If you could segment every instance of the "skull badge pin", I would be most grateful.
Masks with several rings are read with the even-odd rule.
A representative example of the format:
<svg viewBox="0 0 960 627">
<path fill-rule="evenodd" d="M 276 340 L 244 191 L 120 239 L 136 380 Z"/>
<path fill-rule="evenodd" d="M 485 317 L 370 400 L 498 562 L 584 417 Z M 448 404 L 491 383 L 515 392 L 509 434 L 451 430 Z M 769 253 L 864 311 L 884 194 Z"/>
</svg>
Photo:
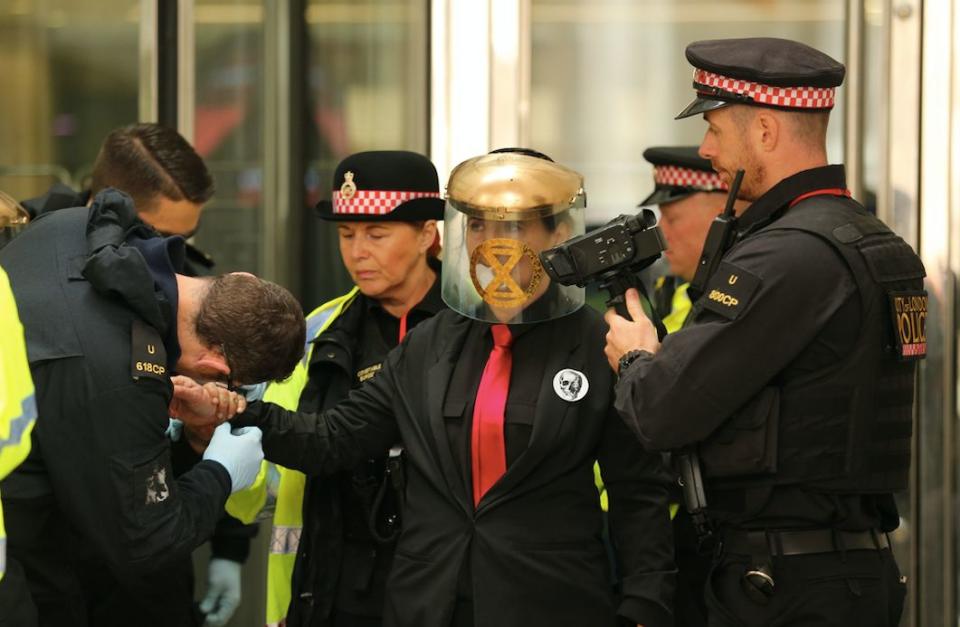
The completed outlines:
<svg viewBox="0 0 960 627">
<path fill-rule="evenodd" d="M 560 398 L 569 402 L 575 402 L 580 400 L 586 396 L 589 388 L 589 383 L 585 375 L 577 370 L 569 369 L 564 369 L 557 372 L 553 380 L 553 384 L 555 392 Z"/>
</svg>

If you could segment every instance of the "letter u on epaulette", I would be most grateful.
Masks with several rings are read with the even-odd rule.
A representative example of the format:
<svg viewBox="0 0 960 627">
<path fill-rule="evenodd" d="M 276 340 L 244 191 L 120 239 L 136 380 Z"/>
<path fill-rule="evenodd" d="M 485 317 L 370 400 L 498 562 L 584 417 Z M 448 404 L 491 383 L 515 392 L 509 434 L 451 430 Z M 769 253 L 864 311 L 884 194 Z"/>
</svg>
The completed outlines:
<svg viewBox="0 0 960 627">
<path fill-rule="evenodd" d="M 704 294 L 701 298 L 703 308 L 718 314 L 731 320 L 735 320 L 752 298 L 761 282 L 759 277 L 731 263 L 723 262 L 719 266 L 716 272 L 711 278 Z"/>
<path fill-rule="evenodd" d="M 131 375 L 134 380 L 144 377 L 154 378 L 165 382 L 168 378 L 167 365 L 167 354 L 160 335 L 158 331 L 139 319 L 135 319 L 132 324 L 131 331 Z"/>
</svg>

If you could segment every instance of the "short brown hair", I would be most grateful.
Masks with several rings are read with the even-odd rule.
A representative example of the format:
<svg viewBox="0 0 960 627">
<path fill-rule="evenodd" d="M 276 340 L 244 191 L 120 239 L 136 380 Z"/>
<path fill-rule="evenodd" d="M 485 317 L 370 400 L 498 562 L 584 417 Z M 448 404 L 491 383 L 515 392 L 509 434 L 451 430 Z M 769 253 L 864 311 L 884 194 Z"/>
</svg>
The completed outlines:
<svg viewBox="0 0 960 627">
<path fill-rule="evenodd" d="M 790 117 L 793 124 L 793 131 L 799 139 L 811 146 L 819 148 L 825 148 L 830 111 L 815 110 L 817 111 L 792 111 Z"/>
<path fill-rule="evenodd" d="M 305 323 L 302 309 L 292 294 L 283 287 L 250 275 L 233 273 L 223 275 L 210 279 L 210 285 L 203 297 L 195 323 L 195 330 L 199 339 L 207 346 L 221 349 L 231 370 L 230 379 L 239 383 L 250 384 L 284 379 L 291 374 L 304 353 L 305 343 Z"/>
<path fill-rule="evenodd" d="M 206 203 L 214 193 L 213 179 L 202 159 L 188 142 L 175 130 L 158 124 L 142 123 L 115 129 L 105 139 L 93 167 L 91 189 L 93 195 L 108 187 L 113 187 L 130 195 L 138 212 L 150 210 L 152 202 L 159 196 L 175 201 L 186 200 L 198 204 Z"/>
</svg>

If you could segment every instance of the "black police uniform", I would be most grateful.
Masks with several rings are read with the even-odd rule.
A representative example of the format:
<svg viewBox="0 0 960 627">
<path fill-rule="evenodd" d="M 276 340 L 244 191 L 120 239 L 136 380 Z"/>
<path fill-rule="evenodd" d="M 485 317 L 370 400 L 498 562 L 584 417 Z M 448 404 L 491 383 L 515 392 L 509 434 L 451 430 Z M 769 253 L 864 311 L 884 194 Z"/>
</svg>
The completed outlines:
<svg viewBox="0 0 960 627">
<path fill-rule="evenodd" d="M 384 602 L 384 590 L 400 528 L 399 508 L 393 474 L 386 474 L 387 449 L 352 470 L 338 473 L 333 479 L 308 477 L 304 492 L 304 524 L 292 577 L 291 600 L 286 622 L 289 627 L 310 626 L 361 627 L 381 625 Z M 306 384 L 298 406 L 300 412 L 319 412 L 333 407 L 373 375 L 400 340 L 400 322 L 375 300 L 359 294 L 337 319 L 315 340 Z M 407 313 L 406 324 L 409 330 L 446 307 L 440 296 L 440 263 L 429 261 L 437 278 L 424 298 Z M 371 530 L 371 516 L 377 526 Z"/>
<path fill-rule="evenodd" d="M 914 365 L 898 361 L 890 294 L 921 294 L 923 264 L 907 245 L 856 203 L 841 196 L 819 195 L 791 204 L 805 193 L 846 188 L 841 165 L 804 171 L 779 183 L 750 207 L 739 222 L 740 235 L 693 309 L 691 325 L 665 339 L 656 357 L 641 357 L 625 370 L 617 388 L 617 407 L 647 446 L 664 451 L 699 445 L 710 515 L 720 529 L 720 550 L 706 594 L 712 624 L 769 624 L 781 614 L 820 625 L 842 608 L 850 624 L 896 624 L 904 591 L 884 534 L 898 526 L 898 515 L 891 492 L 907 487 Z M 741 577 L 750 565 L 771 562 L 776 588 L 766 604 L 752 602 L 741 589 Z M 781 530 L 827 530 L 804 534 Z M 805 615 L 795 614 L 802 597 Z"/>
<path fill-rule="evenodd" d="M 474 508 L 468 446 L 474 401 L 492 344 L 490 325 L 445 310 L 417 327 L 387 358 L 382 370 L 344 402 L 319 415 L 288 412 L 268 403 L 253 403 L 239 423 L 262 425 L 267 458 L 314 476 L 350 467 L 400 440 L 406 448 L 407 481 L 402 512 L 403 525 L 388 582 L 384 624 L 394 627 L 511 627 L 617 625 L 617 615 L 630 624 L 669 625 L 674 573 L 666 493 L 667 478 L 658 455 L 645 453 L 611 409 L 613 377 L 601 349 L 606 328 L 596 312 L 585 308 L 562 318 L 534 324 L 513 325 L 512 372 L 504 425 L 507 471 Z M 612 593 L 607 559 L 601 537 L 602 520 L 592 468 L 598 458 L 610 496 L 610 519 L 623 581 L 623 596 L 617 600 Z M 589 393 L 576 403 L 561 399 L 553 387 L 554 374 L 566 367 L 581 371 L 589 382 Z"/>
<path fill-rule="evenodd" d="M 42 625 L 67 626 L 137 624 L 188 625 L 190 608 L 167 602 L 177 586 L 183 586 L 180 568 L 192 550 L 212 535 L 231 487 L 230 475 L 218 462 L 202 461 L 174 481 L 166 432 L 172 388 L 167 374 L 179 355 L 176 331 L 177 291 L 174 273 L 183 257 L 182 238 L 160 239 L 138 219 L 129 197 L 112 189 L 99 193 L 92 206 L 59 210 L 39 218 L 0 252 L 0 262 L 9 275 L 23 318 L 40 419 L 33 433 L 33 449 L 27 460 L 3 482 L 3 504 L 7 525 L 9 558 L 22 564 Z M 4 607 L 0 614 L 9 616 L 13 609 Z"/>
<path fill-rule="evenodd" d="M 698 455 L 704 480 L 708 516 L 717 532 L 714 566 L 705 590 L 710 625 L 898 625 L 905 591 L 885 534 L 899 525 L 892 492 L 906 489 L 910 460 L 915 360 L 925 354 L 924 320 L 926 313 L 923 263 L 906 243 L 849 197 L 842 166 L 825 166 L 798 172 L 774 185 L 742 214 L 735 239 L 692 309 L 690 325 L 665 339 L 656 356 L 642 355 L 623 371 L 617 390 L 617 408 L 649 448 Z M 821 112 L 833 106 L 833 89 L 843 81 L 844 67 L 820 52 L 793 41 L 763 39 L 701 41 L 688 46 L 687 57 L 696 68 L 694 84 L 699 96 L 679 117 L 710 111 L 732 103 Z"/>
<path fill-rule="evenodd" d="M 186 627 L 203 624 L 204 617 L 194 601 L 194 576 L 191 556 L 185 556 L 179 566 L 171 567 L 177 576 L 172 578 L 168 572 L 159 573 L 156 586 L 168 587 L 169 595 L 162 600 L 162 607 L 153 611 L 158 612 L 166 607 L 180 603 L 190 617 L 182 624 Z M 245 525 L 224 512 L 210 540 L 212 557 L 244 563 L 249 555 L 251 540 L 258 532 L 258 524 Z M 22 202 L 33 220 L 54 211 L 87 205 L 91 195 L 89 191 L 77 192 L 63 183 L 55 183 L 45 194 Z M 211 257 L 188 242 L 183 242 L 184 254 L 179 273 L 191 277 L 212 275 L 215 263 Z M 201 455 L 194 451 L 184 437 L 171 443 L 171 461 L 174 477 L 179 477 L 202 459 Z M 126 608 L 117 607 L 116 621 L 122 623 L 130 618 Z"/>
</svg>

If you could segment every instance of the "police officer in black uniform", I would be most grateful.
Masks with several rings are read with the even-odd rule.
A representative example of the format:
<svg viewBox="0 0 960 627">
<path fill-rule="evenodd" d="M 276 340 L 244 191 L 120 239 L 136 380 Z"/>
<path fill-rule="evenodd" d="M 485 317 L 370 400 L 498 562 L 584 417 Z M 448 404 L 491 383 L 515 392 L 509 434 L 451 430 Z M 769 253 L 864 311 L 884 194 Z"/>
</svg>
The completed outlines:
<svg viewBox="0 0 960 627">
<path fill-rule="evenodd" d="M 333 407 L 378 372 L 390 350 L 397 346 L 410 330 L 445 308 L 440 293 L 439 237 L 436 222 L 444 217 L 436 169 L 426 156 L 406 151 L 367 151 L 346 157 L 334 171 L 332 199 L 318 204 L 319 217 L 338 226 L 341 254 L 358 290 L 331 324 L 313 340 L 308 378 L 297 409 L 315 413 Z M 304 527 L 293 572 L 291 602 L 286 624 L 292 626 L 375 627 L 382 624 L 385 586 L 401 525 L 400 504 L 404 487 L 402 447 L 397 446 L 331 478 L 307 478 L 304 493 Z"/>
<path fill-rule="evenodd" d="M 163 236 L 179 236 L 187 240 L 197 233 L 204 204 L 214 195 L 214 181 L 203 160 L 189 143 L 174 129 L 155 123 L 138 123 L 114 129 L 104 139 L 93 165 L 90 190 L 78 192 L 63 183 L 56 183 L 42 196 L 25 200 L 23 206 L 34 220 L 54 211 L 89 205 L 98 192 L 110 187 L 121 190 L 131 197 L 139 218 Z M 235 608 L 218 607 L 223 600 L 218 592 L 239 602 L 239 571 L 249 554 L 250 542 L 259 529 L 256 524 L 245 525 L 224 513 L 211 540 L 211 561 L 220 571 L 230 573 L 221 585 L 214 581 L 214 572 L 210 572 L 207 606 L 213 605 L 208 627 L 226 623 Z M 180 603 L 190 615 L 191 625 L 204 623 L 203 612 L 193 603 L 194 593 L 193 565 L 190 556 L 185 556 L 176 569 L 176 577 L 164 572 L 162 576 L 171 592 L 161 603 L 164 607 Z M 171 460 L 174 475 L 179 477 L 201 461 L 201 456 L 176 429 L 172 429 Z M 184 241 L 181 274 L 192 277 L 213 275 L 215 263 L 211 257 L 188 241 Z M 118 620 L 127 620 L 127 611 L 117 609 Z"/>
<path fill-rule="evenodd" d="M 842 166 L 827 166 L 825 143 L 827 119 L 845 68 L 825 54 L 797 42 L 762 38 L 694 42 L 685 51 L 695 70 L 696 99 L 679 117 L 702 113 L 709 127 L 699 150 L 729 185 L 738 169 L 746 171 L 738 197 L 750 201 L 726 250 L 704 252 L 723 256 L 695 304 L 687 326 L 660 343 L 633 293 L 628 294 L 633 322 L 609 312 L 608 361 L 620 371 L 616 407 L 647 448 L 677 452 L 687 486 L 702 487 L 705 511 L 695 511 L 704 542 L 715 542 L 714 565 L 705 590 L 710 625 L 898 625 L 905 590 L 886 535 L 899 525 L 893 493 L 908 487 L 915 360 L 925 355 L 923 265 L 911 248 L 849 196 Z"/>
<path fill-rule="evenodd" d="M 206 381 L 245 383 L 286 377 L 302 354 L 304 339 L 303 311 L 287 291 L 249 275 L 233 274 L 205 280 L 178 274 L 184 256 L 182 238 L 161 238 L 138 218 L 129 196 L 110 188 L 97 195 L 90 207 L 65 208 L 38 218 L 0 252 L 0 262 L 8 274 L 23 317 L 32 377 L 36 385 L 38 414 L 30 457 L 4 481 L 3 496 L 10 559 L 20 563 L 31 597 L 0 607 L 0 616 L 17 625 L 98 626 L 137 624 L 163 626 L 190 625 L 190 604 L 178 603 L 178 564 L 211 535 L 229 494 L 251 484 L 259 466 L 259 434 L 218 428 L 199 463 L 174 479 L 168 436 L 173 370 Z M 226 391 L 213 387 L 224 394 L 220 407 L 231 401 Z M 36 618 L 16 618 L 25 610 Z M 265 329 L 260 315 L 273 322 Z"/>
</svg>

